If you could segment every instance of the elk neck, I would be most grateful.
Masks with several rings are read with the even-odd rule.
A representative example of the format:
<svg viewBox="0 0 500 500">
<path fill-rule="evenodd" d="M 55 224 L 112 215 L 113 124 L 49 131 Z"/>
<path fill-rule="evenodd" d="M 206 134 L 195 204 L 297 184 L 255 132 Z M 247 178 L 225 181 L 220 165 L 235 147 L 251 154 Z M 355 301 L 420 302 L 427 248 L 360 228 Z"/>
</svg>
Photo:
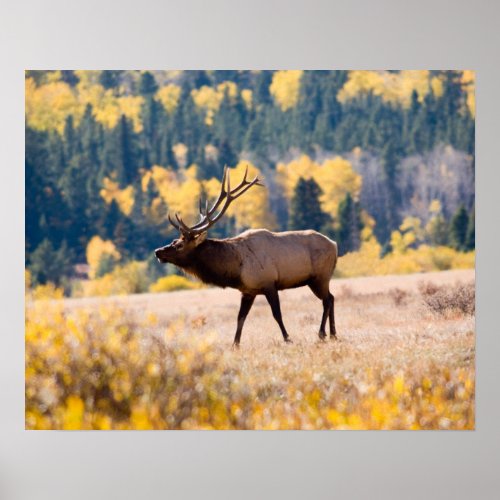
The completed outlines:
<svg viewBox="0 0 500 500">
<path fill-rule="evenodd" d="M 193 250 L 186 266 L 183 266 L 185 271 L 195 276 L 206 284 L 210 284 L 225 288 L 225 287 L 238 288 L 241 286 L 241 274 L 242 260 L 234 242 L 230 239 L 224 240 L 208 239 Z"/>
</svg>

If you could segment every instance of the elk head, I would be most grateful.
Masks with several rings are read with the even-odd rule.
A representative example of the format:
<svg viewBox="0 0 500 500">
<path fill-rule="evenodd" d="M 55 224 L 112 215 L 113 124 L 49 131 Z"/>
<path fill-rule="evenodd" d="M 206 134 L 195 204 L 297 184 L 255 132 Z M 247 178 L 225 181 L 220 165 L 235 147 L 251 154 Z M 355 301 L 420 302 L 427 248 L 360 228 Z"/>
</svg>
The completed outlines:
<svg viewBox="0 0 500 500">
<path fill-rule="evenodd" d="M 244 194 L 250 188 L 255 185 L 263 186 L 260 180 L 257 176 L 251 181 L 247 181 L 248 167 L 246 168 L 243 180 L 237 187 L 231 189 L 229 172 L 227 166 L 224 169 L 221 184 L 221 192 L 211 208 L 208 207 L 208 200 L 206 200 L 204 208 L 200 198 L 199 207 L 200 221 L 192 226 L 188 226 L 182 219 L 179 214 L 175 214 L 175 219 L 174 221 L 168 213 L 168 220 L 180 233 L 180 237 L 172 241 L 170 244 L 155 250 L 155 254 L 160 263 L 170 263 L 182 267 L 188 264 L 192 253 L 195 249 L 205 241 L 208 229 L 216 223 L 225 213 L 232 201 Z"/>
</svg>

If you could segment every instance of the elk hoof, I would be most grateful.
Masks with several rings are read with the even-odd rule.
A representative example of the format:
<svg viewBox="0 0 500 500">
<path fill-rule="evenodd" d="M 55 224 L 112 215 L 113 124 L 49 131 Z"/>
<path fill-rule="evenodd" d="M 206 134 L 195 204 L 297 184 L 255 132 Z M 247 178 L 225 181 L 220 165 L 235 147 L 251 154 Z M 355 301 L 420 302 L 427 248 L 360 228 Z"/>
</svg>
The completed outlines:
<svg viewBox="0 0 500 500">
<path fill-rule="evenodd" d="M 336 334 L 331 334 L 330 336 L 330 340 L 334 340 L 334 341 L 338 340 L 338 338 Z"/>
<path fill-rule="evenodd" d="M 233 343 L 231 349 L 234 351 L 238 351 L 240 348 L 240 344 L 238 343 Z"/>
<path fill-rule="evenodd" d="M 322 332 L 319 332 L 318 337 L 319 335 L 319 339 L 322 341 L 325 341 L 326 337 L 326 333 Z"/>
<path fill-rule="evenodd" d="M 293 344 L 293 342 L 290 338 L 286 338 L 285 340 L 284 338 L 285 343 L 289 344 Z"/>
</svg>

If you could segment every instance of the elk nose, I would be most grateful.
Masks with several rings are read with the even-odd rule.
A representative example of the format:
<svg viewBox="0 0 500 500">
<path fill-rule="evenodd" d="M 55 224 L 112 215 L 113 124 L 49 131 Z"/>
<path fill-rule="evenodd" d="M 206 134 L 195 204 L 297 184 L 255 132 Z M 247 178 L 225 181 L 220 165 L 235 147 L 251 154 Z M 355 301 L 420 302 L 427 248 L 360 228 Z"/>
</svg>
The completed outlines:
<svg viewBox="0 0 500 500">
<path fill-rule="evenodd" d="M 162 249 L 160 248 L 159 248 L 154 251 L 156 252 L 154 252 L 156 257 L 158 258 L 160 255 Z"/>
</svg>

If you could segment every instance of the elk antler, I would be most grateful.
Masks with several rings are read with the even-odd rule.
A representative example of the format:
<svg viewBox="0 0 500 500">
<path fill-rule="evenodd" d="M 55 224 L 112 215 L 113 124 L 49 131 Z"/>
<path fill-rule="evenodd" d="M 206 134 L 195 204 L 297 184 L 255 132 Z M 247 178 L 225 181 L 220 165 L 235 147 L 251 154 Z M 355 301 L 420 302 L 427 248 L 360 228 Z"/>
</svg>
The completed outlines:
<svg viewBox="0 0 500 500">
<path fill-rule="evenodd" d="M 204 209 L 200 198 L 199 209 L 201 217 L 200 221 L 191 227 L 184 223 L 181 217 L 176 212 L 175 217 L 177 222 L 173 221 L 168 213 L 168 221 L 187 238 L 192 238 L 206 231 L 220 219 L 226 211 L 231 203 L 233 201 L 242 195 L 254 185 L 263 186 L 257 175 L 252 181 L 247 181 L 248 167 L 247 165 L 243 179 L 236 188 L 231 189 L 230 182 L 230 176 L 227 166 L 225 166 L 221 183 L 221 190 L 219 196 L 210 209 L 208 207 L 208 200 L 206 200 Z M 222 203 L 224 204 L 217 214 L 216 213 Z"/>
</svg>

